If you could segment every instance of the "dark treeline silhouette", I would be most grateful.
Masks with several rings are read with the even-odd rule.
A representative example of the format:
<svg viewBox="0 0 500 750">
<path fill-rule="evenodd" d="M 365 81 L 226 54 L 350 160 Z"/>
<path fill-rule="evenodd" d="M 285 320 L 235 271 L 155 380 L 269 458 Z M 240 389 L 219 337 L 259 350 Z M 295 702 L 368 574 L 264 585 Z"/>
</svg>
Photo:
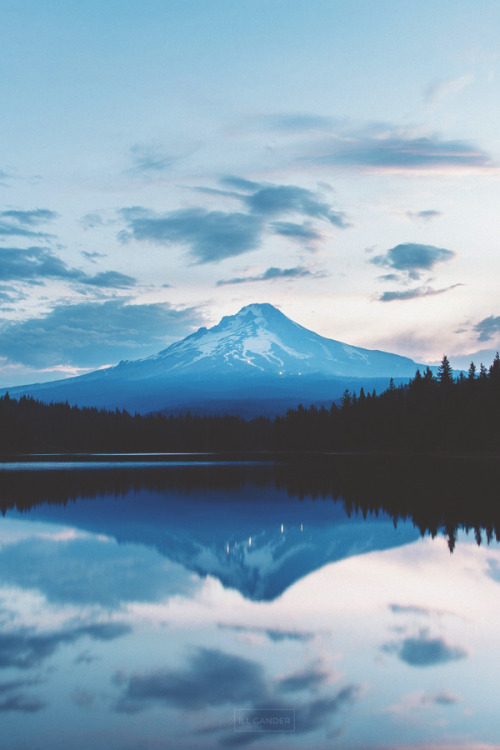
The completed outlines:
<svg viewBox="0 0 500 750">
<path fill-rule="evenodd" d="M 117 470 L 103 467 L 82 469 L 32 469 L 24 471 L 3 471 L 0 483 L 0 511 L 5 515 L 11 508 L 25 513 L 43 503 L 65 504 L 72 501 L 104 497 L 123 497 L 131 491 L 137 495 L 139 507 L 141 491 L 156 492 L 162 496 L 161 504 L 168 502 L 169 493 L 185 495 L 188 504 L 190 492 L 227 491 L 227 501 L 231 503 L 243 486 L 254 490 L 257 504 L 263 487 L 274 487 L 303 502 L 324 502 L 333 500 L 341 504 L 348 516 L 386 513 L 393 519 L 395 527 L 400 521 L 411 521 L 422 534 L 445 535 L 452 551 L 459 530 L 473 530 L 477 541 L 500 540 L 500 464 L 492 457 L 459 458 L 438 456 L 330 455 L 318 455 L 314 457 L 297 457 L 292 461 L 270 462 L 266 465 L 183 465 L 136 467 L 126 466 Z M 177 512 L 178 504 L 176 499 L 172 512 Z"/>
<path fill-rule="evenodd" d="M 393 384 L 382 394 L 346 391 L 340 403 L 332 403 L 331 409 L 299 406 L 274 419 L 260 417 L 248 420 L 235 416 L 194 416 L 132 415 L 125 411 L 110 412 L 91 408 L 72 407 L 67 404 L 44 404 L 31 398 L 10 399 L 8 394 L 0 399 L 0 452 L 4 454 L 54 451 L 75 452 L 269 451 L 335 451 L 484 452 L 498 453 L 500 449 L 500 359 L 498 353 L 489 369 L 481 365 L 478 372 L 472 362 L 467 375 L 461 373 L 456 379 L 445 355 L 436 376 L 428 367 L 423 374 L 419 370 L 409 384 L 397 387 Z"/>
</svg>

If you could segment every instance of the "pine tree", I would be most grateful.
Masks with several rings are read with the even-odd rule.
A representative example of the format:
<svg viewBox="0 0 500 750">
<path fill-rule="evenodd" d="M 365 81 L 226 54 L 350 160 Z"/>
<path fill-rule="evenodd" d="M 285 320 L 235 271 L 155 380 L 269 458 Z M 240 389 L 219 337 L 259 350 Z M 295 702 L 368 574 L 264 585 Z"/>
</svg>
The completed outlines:
<svg viewBox="0 0 500 750">
<path fill-rule="evenodd" d="M 490 380 L 496 383 L 500 382 L 500 359 L 499 352 L 497 352 L 494 359 L 492 364 L 489 369 L 489 374 Z"/>
<path fill-rule="evenodd" d="M 439 383 L 443 386 L 450 386 L 453 382 L 453 378 L 452 369 L 448 359 L 446 355 L 444 355 L 440 364 L 438 372 L 438 377 Z"/>
</svg>

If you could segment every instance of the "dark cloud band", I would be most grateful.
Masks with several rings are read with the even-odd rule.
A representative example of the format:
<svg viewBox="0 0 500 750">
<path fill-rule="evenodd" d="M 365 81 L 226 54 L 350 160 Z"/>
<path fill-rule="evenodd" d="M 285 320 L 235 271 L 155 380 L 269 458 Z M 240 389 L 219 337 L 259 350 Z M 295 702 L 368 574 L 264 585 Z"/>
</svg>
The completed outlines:
<svg viewBox="0 0 500 750">
<path fill-rule="evenodd" d="M 172 339 L 183 338 L 204 322 L 201 312 L 196 308 L 175 308 L 168 304 L 132 305 L 122 300 L 112 300 L 102 303 L 82 303 L 55 307 L 48 315 L 20 322 L 9 322 L 0 327 L 0 352 L 11 362 L 37 367 L 54 367 L 57 363 L 85 367 L 96 367 L 123 359 L 139 357 L 154 353 L 165 346 L 168 338 Z"/>
</svg>

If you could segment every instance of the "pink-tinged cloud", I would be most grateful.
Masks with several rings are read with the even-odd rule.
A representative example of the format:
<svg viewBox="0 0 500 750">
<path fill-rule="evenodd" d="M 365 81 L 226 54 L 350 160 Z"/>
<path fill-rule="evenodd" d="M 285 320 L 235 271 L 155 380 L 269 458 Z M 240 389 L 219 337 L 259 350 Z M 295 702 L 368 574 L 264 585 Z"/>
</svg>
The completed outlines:
<svg viewBox="0 0 500 750">
<path fill-rule="evenodd" d="M 447 140 L 434 133 L 419 133 L 412 130 L 396 128 L 392 126 L 377 125 L 350 132 L 343 130 L 332 133 L 330 137 L 323 137 L 306 145 L 300 160 L 319 166 L 333 166 L 366 171 L 389 172 L 419 172 L 480 171 L 491 170 L 496 166 L 489 154 L 475 144 L 461 140 Z"/>
</svg>

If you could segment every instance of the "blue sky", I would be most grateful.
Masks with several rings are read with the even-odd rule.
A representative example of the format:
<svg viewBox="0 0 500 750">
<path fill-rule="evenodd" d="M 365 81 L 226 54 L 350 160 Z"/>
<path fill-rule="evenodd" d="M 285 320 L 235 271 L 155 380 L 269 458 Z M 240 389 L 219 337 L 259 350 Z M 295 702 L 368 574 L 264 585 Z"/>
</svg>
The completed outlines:
<svg viewBox="0 0 500 750">
<path fill-rule="evenodd" d="M 212 325 L 251 301 L 271 302 L 296 321 L 326 336 L 353 344 L 396 352 L 431 363 L 447 352 L 458 365 L 473 355 L 487 364 L 500 343 L 498 234 L 500 6 L 496 0 L 413 2 L 405 0 L 224 0 L 142 1 L 4 0 L 0 12 L 0 87 L 2 107 L 0 149 L 0 386 L 50 379 L 152 354 L 202 325 Z"/>
</svg>

